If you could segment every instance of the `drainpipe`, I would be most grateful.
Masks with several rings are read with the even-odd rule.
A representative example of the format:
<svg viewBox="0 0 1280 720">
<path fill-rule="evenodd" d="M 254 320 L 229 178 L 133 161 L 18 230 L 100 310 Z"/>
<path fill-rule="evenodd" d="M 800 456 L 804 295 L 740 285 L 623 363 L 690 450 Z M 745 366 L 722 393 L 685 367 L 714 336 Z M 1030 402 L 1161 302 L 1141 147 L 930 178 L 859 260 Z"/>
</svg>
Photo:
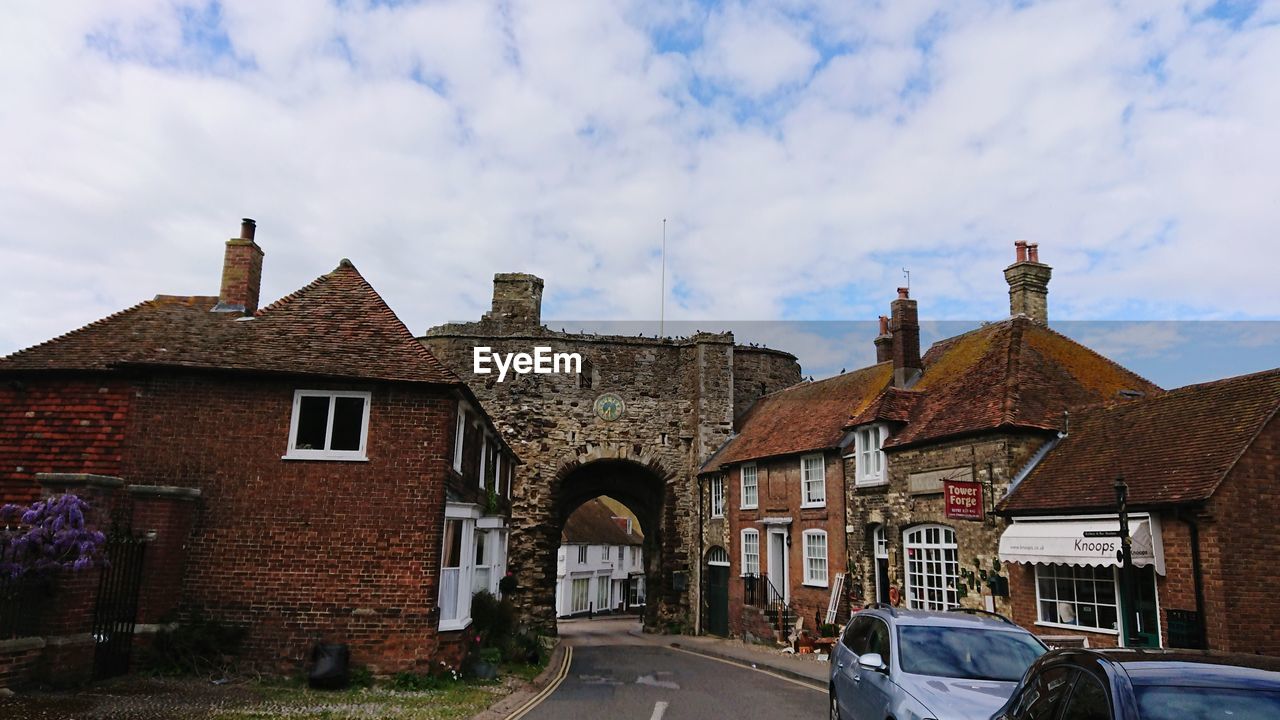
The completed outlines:
<svg viewBox="0 0 1280 720">
<path fill-rule="evenodd" d="M 703 476 L 697 475 L 697 482 L 699 501 L 698 526 L 699 542 L 699 549 L 696 566 L 699 580 L 697 597 L 697 606 L 695 614 L 695 622 L 694 635 L 701 635 L 705 589 L 705 577 L 702 571 L 705 534 Z"/>
</svg>

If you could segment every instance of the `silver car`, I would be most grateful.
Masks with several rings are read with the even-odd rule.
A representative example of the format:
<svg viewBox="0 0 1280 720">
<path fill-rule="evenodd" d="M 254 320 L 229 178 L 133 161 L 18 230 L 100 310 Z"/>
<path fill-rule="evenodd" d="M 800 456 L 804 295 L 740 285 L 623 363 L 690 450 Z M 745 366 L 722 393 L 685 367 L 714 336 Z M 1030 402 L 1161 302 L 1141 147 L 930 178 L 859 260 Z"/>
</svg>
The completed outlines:
<svg viewBox="0 0 1280 720">
<path fill-rule="evenodd" d="M 1048 649 L 1036 636 L 997 614 L 963 609 L 941 612 L 899 610 L 887 605 L 879 605 L 854 613 L 832 653 L 829 692 L 830 718 L 836 720 L 985 720 L 1004 704 L 1029 666 Z"/>
</svg>

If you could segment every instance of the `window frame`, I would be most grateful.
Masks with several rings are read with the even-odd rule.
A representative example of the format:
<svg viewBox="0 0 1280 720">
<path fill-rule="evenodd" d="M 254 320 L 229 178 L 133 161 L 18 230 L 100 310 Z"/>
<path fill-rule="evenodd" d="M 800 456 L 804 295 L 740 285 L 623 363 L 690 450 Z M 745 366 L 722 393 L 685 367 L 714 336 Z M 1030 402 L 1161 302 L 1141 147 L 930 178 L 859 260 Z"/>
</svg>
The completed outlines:
<svg viewBox="0 0 1280 720">
<path fill-rule="evenodd" d="M 723 475 L 718 474 L 711 477 L 710 482 L 710 518 L 714 519 L 723 518 L 725 515 L 725 503 L 724 480 Z"/>
<path fill-rule="evenodd" d="M 872 487 L 888 484 L 887 459 L 883 451 L 883 445 L 888 436 L 887 426 L 880 424 L 872 424 L 858 428 L 855 432 L 855 487 Z M 872 458 L 878 460 L 878 467 L 875 472 L 870 472 L 868 467 Z M 875 438 L 874 447 L 869 447 L 872 434 Z"/>
<path fill-rule="evenodd" d="M 826 506 L 826 457 L 821 453 L 814 453 L 800 456 L 801 508 L 821 508 Z M 810 487 L 815 481 L 808 473 L 807 462 L 816 458 L 818 461 L 817 466 L 821 471 L 821 477 L 817 482 L 817 486 L 821 488 L 821 498 L 813 499 L 809 493 Z"/>
<path fill-rule="evenodd" d="M 574 614 L 586 612 L 590 609 L 591 595 L 591 575 L 583 575 L 579 576 L 571 576 L 570 581 L 570 603 L 569 614 Z M 578 600 L 578 593 L 579 583 L 582 583 L 583 590 L 582 595 L 583 603 L 579 607 Z"/>
<path fill-rule="evenodd" d="M 942 524 L 932 523 L 913 526 L 902 532 L 902 549 L 906 602 L 907 608 L 922 610 L 946 610 L 959 605 L 959 550 L 956 529 Z M 940 530 L 940 543 L 927 542 L 928 530 Z M 943 571 L 941 576 L 927 573 L 929 564 L 941 564 Z M 944 598 L 939 602 L 928 598 L 927 591 L 939 590 Z M 912 575 L 918 575 L 926 581 L 923 588 L 917 588 L 912 581 Z M 941 577 L 941 585 L 937 588 L 932 587 L 926 580 L 931 577 Z M 940 553 L 940 558 L 930 559 L 927 555 L 930 551 Z M 914 549 L 927 554 L 920 558 L 913 558 Z M 922 540 L 914 543 L 909 537 L 919 533 Z M 918 572 L 912 570 L 913 562 L 921 566 Z M 954 554 L 951 559 L 946 558 L 948 551 Z M 948 565 L 954 572 L 947 574 Z M 945 540 L 949 535 L 950 541 Z"/>
<path fill-rule="evenodd" d="M 445 526 L 442 531 L 441 563 L 439 569 L 437 596 L 437 606 L 440 610 L 438 629 L 442 632 L 462 630 L 472 624 L 471 604 L 474 591 L 472 586 L 475 567 L 475 535 L 478 512 L 473 506 L 446 504 L 445 517 Z M 458 616 L 453 618 L 445 618 L 443 613 L 444 607 L 439 600 L 439 595 L 444 591 L 443 574 L 446 569 L 455 569 L 444 565 L 448 553 L 443 545 L 447 532 L 447 526 L 450 521 L 459 522 L 460 544 L 460 552 L 456 590 L 456 607 Z"/>
<path fill-rule="evenodd" d="M 748 509 L 757 509 L 759 500 L 759 472 L 758 465 L 753 462 L 744 464 L 739 469 L 741 492 L 741 499 L 740 508 L 745 510 Z M 751 492 L 751 501 L 748 503 L 748 495 L 747 472 L 749 469 L 752 481 L 750 486 Z"/>
<path fill-rule="evenodd" d="M 827 531 L 819 529 L 811 529 L 802 531 L 802 546 L 804 570 L 802 585 L 813 587 L 828 587 L 830 575 L 830 551 Z M 819 559 L 810 555 L 810 538 L 816 538 L 821 536 L 823 553 L 821 558 L 823 571 L 821 581 L 811 574 L 812 569 L 810 565 L 811 560 Z"/>
<path fill-rule="evenodd" d="M 1100 566 L 1094 569 L 1105 568 L 1111 570 L 1113 604 L 1097 602 L 1096 591 L 1093 603 L 1082 603 L 1093 605 L 1095 609 L 1094 614 L 1097 618 L 1097 607 L 1113 607 L 1116 612 L 1116 628 L 1103 628 L 1078 623 L 1074 624 L 1045 620 L 1043 618 L 1043 603 L 1048 601 L 1057 602 L 1068 602 L 1073 605 L 1077 620 L 1081 617 L 1077 607 L 1081 604 L 1078 600 L 1065 601 L 1058 598 L 1044 598 L 1041 592 L 1042 569 L 1055 569 L 1052 575 L 1046 579 L 1056 584 L 1060 580 L 1068 579 L 1058 575 L 1056 568 L 1072 568 L 1073 594 L 1079 598 L 1078 585 L 1079 579 L 1075 577 L 1076 567 L 1057 563 L 1051 564 L 1037 563 L 1034 567 L 1033 578 L 1035 583 L 1036 601 L 1036 625 L 1110 635 L 1119 635 L 1119 626 L 1122 621 L 1122 614 L 1120 610 L 1120 594 L 1118 569 L 1113 566 Z M 1097 578 L 1087 581 L 1097 584 Z"/>
<path fill-rule="evenodd" d="M 281 458 L 287 460 L 315 460 L 361 462 L 368 461 L 367 452 L 372 392 L 368 391 L 342 390 L 296 389 L 294 394 L 286 453 Z M 360 447 L 356 450 L 304 449 L 296 449 L 297 435 L 303 397 L 326 397 L 329 401 L 329 407 L 326 431 L 326 446 L 332 443 L 336 398 L 359 398 L 363 400 L 363 408 L 360 435 Z"/>
<path fill-rule="evenodd" d="M 754 528 L 745 528 L 740 532 L 741 566 L 741 576 L 760 576 L 760 531 Z M 752 536 L 754 540 L 754 569 L 752 564 L 749 560 L 748 546 L 747 541 L 748 536 Z"/>
<path fill-rule="evenodd" d="M 469 409 L 466 403 L 459 402 L 457 408 L 457 415 L 456 419 L 454 451 L 453 466 L 454 471 L 461 474 L 464 460 L 465 440 L 467 426 L 467 416 Z"/>
<path fill-rule="evenodd" d="M 589 563 L 588 547 L 586 544 L 580 544 L 577 549 L 578 559 L 577 561 L 579 565 L 584 565 Z"/>
</svg>

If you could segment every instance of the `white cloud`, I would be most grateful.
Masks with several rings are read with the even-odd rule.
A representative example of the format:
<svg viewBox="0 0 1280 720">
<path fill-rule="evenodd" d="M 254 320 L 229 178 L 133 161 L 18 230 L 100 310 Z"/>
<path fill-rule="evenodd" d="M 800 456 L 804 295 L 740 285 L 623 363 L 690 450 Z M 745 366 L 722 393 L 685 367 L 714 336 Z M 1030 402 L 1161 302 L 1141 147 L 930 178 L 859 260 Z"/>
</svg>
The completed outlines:
<svg viewBox="0 0 1280 720">
<path fill-rule="evenodd" d="M 210 293 L 217 289 L 222 240 L 235 233 L 241 215 L 257 217 L 266 258 L 264 297 L 279 297 L 350 257 L 415 331 L 449 319 L 473 319 L 487 307 L 492 273 L 523 269 L 546 277 L 549 316 L 649 320 L 656 317 L 661 219 L 669 218 L 667 318 L 772 319 L 797 312 L 872 320 L 889 302 L 906 265 L 924 318 L 998 319 L 1007 309 L 1003 277 L 1016 238 L 1039 241 L 1043 258 L 1055 266 L 1049 313 L 1056 318 L 1275 318 L 1280 310 L 1272 276 L 1280 260 L 1280 210 L 1273 198 L 1280 157 L 1274 118 L 1280 115 L 1280 25 L 1261 22 L 1265 7 L 1239 28 L 1199 19 L 1204 5 L 1117 6 L 1101 2 L 1046 2 L 1015 10 L 1001 4 L 953 3 L 940 13 L 917 3 L 736 3 L 706 11 L 699 3 L 428 2 L 399 4 L 223 1 L 220 14 L 163 0 L 18 5 L 0 26 L 7 62 L 0 65 L 0 217 L 2 353 L 38 342 L 157 293 Z M 180 8 L 194 8 L 227 45 L 186 42 Z M 842 304 L 824 309 L 803 297 Z"/>
<path fill-rule="evenodd" d="M 759 99 L 785 86 L 804 81 L 821 56 L 807 39 L 804 25 L 788 21 L 780 15 L 757 7 L 749 8 L 733 3 L 710 17 L 707 23 L 703 50 L 696 59 L 696 66 L 701 74 L 728 85 L 732 91 L 753 99 Z"/>
</svg>

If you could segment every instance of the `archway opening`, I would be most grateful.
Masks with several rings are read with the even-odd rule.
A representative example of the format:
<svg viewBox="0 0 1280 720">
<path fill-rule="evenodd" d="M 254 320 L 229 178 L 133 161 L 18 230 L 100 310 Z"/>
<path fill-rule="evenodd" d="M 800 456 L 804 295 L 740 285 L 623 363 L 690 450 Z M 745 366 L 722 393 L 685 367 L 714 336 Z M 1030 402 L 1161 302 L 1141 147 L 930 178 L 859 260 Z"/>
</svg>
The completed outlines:
<svg viewBox="0 0 1280 720">
<path fill-rule="evenodd" d="M 660 473 L 645 465 L 627 460 L 602 459 L 575 466 L 561 477 L 554 502 L 553 529 L 557 548 L 571 517 L 576 512 L 601 498 L 608 498 L 630 512 L 619 516 L 628 516 L 639 525 L 641 565 L 633 570 L 628 568 L 627 575 L 637 574 L 642 580 L 629 577 L 626 587 L 627 597 L 624 608 L 631 606 L 633 588 L 641 590 L 644 603 L 641 616 L 646 627 L 657 627 L 660 606 L 666 589 L 662 572 L 666 551 L 664 539 L 676 536 L 665 527 L 668 521 L 665 516 L 666 480 Z M 546 574 L 560 582 L 564 574 L 572 575 L 578 556 L 566 557 L 562 568 L 558 553 L 553 553 L 545 559 L 556 566 L 555 572 Z M 585 604 L 598 607 L 603 595 L 591 596 L 592 592 L 603 592 L 597 579 L 594 586 L 587 584 L 588 597 Z M 582 597 L 574 604 L 572 594 L 574 590 L 571 581 L 567 589 L 570 611 L 581 609 Z M 589 555 L 586 560 L 597 562 L 600 557 Z M 594 567 L 588 572 L 599 574 L 603 570 Z M 616 602 L 611 594 L 611 608 L 616 609 Z"/>
</svg>

